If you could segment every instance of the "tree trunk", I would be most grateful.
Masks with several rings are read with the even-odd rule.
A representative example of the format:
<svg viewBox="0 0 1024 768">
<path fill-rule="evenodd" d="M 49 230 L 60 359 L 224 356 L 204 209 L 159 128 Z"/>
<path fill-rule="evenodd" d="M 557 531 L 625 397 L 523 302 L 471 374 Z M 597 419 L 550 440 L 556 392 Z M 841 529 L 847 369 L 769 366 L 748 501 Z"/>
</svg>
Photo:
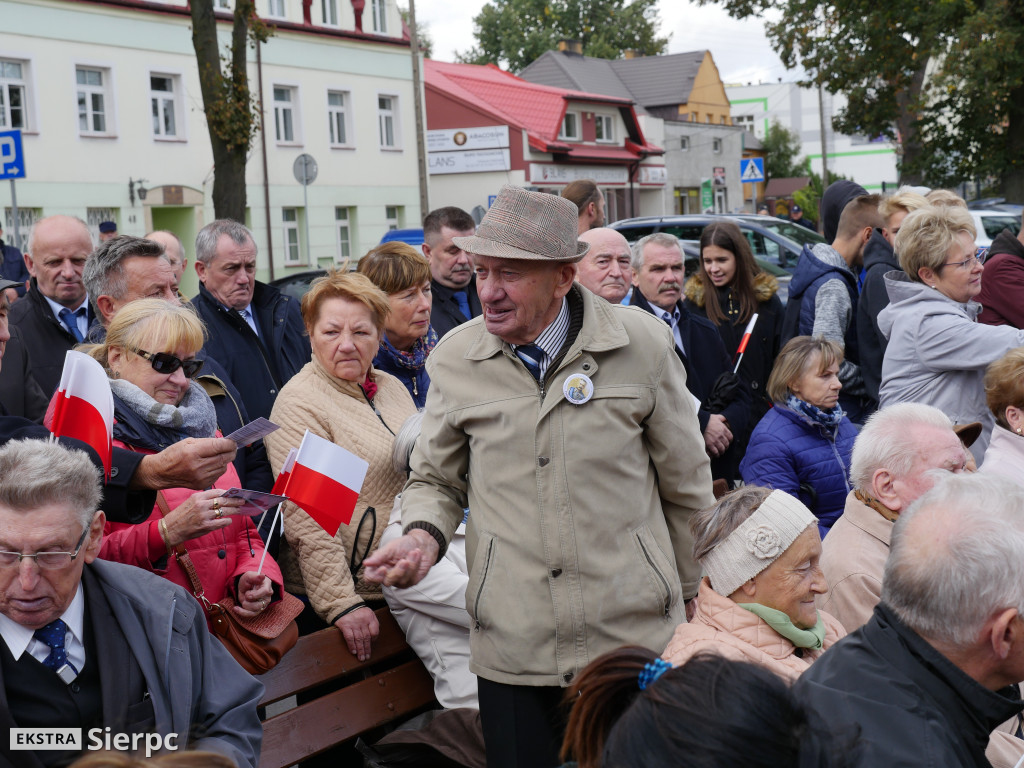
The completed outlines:
<svg viewBox="0 0 1024 768">
<path fill-rule="evenodd" d="M 190 6 L 193 30 L 192 38 L 197 60 L 201 89 L 214 162 L 213 204 L 216 217 L 244 222 L 246 206 L 245 171 L 253 117 L 251 112 L 246 65 L 246 47 L 249 19 L 253 9 L 252 0 L 238 0 L 235 5 L 228 75 L 221 71 L 221 55 L 212 0 L 191 0 Z"/>
<path fill-rule="evenodd" d="M 929 59 L 925 56 L 923 61 L 912 77 L 908 88 L 897 93 L 898 112 L 896 122 L 900 138 L 901 154 L 899 165 L 899 177 L 900 185 L 921 185 L 923 181 L 921 158 L 923 151 L 918 125 L 918 117 L 917 110 L 925 78 L 925 73 Z"/>
</svg>

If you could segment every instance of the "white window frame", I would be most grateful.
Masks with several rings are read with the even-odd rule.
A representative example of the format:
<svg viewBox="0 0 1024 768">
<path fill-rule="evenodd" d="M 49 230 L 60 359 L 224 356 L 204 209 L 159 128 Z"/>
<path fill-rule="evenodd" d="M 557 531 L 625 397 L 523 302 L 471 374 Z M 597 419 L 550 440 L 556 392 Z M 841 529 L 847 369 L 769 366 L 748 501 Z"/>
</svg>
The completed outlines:
<svg viewBox="0 0 1024 768">
<path fill-rule="evenodd" d="M 287 7 L 286 0 L 267 0 L 267 18 L 284 19 L 287 15 Z"/>
<path fill-rule="evenodd" d="M 404 206 L 393 205 L 385 207 L 385 220 L 388 231 L 393 231 L 402 228 L 402 219 L 404 215 Z"/>
<path fill-rule="evenodd" d="M 333 27 L 335 28 L 340 26 L 340 11 L 338 6 L 339 0 L 321 0 L 320 7 L 323 26 Z"/>
<path fill-rule="evenodd" d="M 284 261 L 284 265 L 295 265 L 302 264 L 302 242 L 300 232 L 300 207 L 282 207 L 281 213 Z M 289 211 L 294 215 L 294 221 L 286 218 Z M 294 258 L 291 252 L 294 247 Z"/>
<path fill-rule="evenodd" d="M 170 79 L 172 86 L 169 99 L 166 91 L 152 91 L 152 85 L 150 80 L 150 105 L 149 117 L 152 122 L 152 112 L 153 100 L 158 98 L 171 102 L 174 113 L 175 132 L 172 136 L 153 131 L 153 139 L 159 141 L 173 141 L 182 142 L 187 140 L 184 101 L 184 79 L 180 71 L 153 70 L 148 73 L 148 78 L 159 77 Z"/>
<path fill-rule="evenodd" d="M 86 223 L 94 243 L 99 243 L 99 223 L 106 221 L 118 222 L 118 208 L 110 208 L 88 207 L 86 210 Z"/>
<path fill-rule="evenodd" d="M 717 154 L 720 154 L 723 150 L 723 140 L 720 138 L 712 138 L 712 151 Z"/>
<path fill-rule="evenodd" d="M 687 136 L 680 136 L 679 138 L 680 144 L 679 148 L 681 152 L 688 152 L 690 147 L 690 138 Z"/>
<path fill-rule="evenodd" d="M 595 140 L 599 143 L 615 143 L 616 139 L 615 134 L 615 121 L 612 115 L 597 113 L 595 115 Z M 604 125 L 607 129 L 602 137 L 597 137 L 598 127 Z"/>
<path fill-rule="evenodd" d="M 354 207 L 346 206 L 335 206 L 335 227 L 337 246 L 337 263 L 344 263 L 351 260 L 353 239 L 354 215 Z"/>
<path fill-rule="evenodd" d="M 388 34 L 387 29 L 387 0 L 370 0 L 370 12 L 372 23 L 372 31 L 377 34 L 384 35 Z"/>
<path fill-rule="evenodd" d="M 377 134 L 379 147 L 383 151 L 402 151 L 401 130 L 401 100 L 398 94 L 382 92 L 377 92 Z M 385 122 L 389 116 L 391 121 L 392 144 L 386 144 L 384 134 Z M 392 99 L 392 104 L 389 109 L 381 108 L 380 99 Z"/>
<path fill-rule="evenodd" d="M 88 138 L 111 138 L 117 136 L 116 102 L 115 97 L 116 92 L 114 71 L 112 65 L 106 62 L 76 61 L 72 67 L 72 75 L 74 87 L 75 101 L 74 115 L 78 136 Z M 102 95 L 103 101 L 104 130 L 98 131 L 89 128 L 85 130 L 81 129 L 78 97 L 81 92 L 93 95 Z M 85 85 L 78 85 L 78 74 L 79 70 L 99 71 L 103 77 L 101 86 Z M 94 114 L 91 110 L 88 113 L 91 118 Z"/>
<path fill-rule="evenodd" d="M 327 103 L 328 125 L 328 135 L 329 143 L 332 148 L 353 148 L 355 144 L 353 131 L 354 131 L 352 108 L 353 102 L 351 89 L 340 88 L 327 88 L 325 98 Z M 345 141 L 341 142 L 336 141 L 335 129 L 339 116 L 344 130 Z M 339 107 L 329 104 L 332 94 L 341 94 L 343 98 L 343 106 Z"/>
<path fill-rule="evenodd" d="M 563 140 L 576 141 L 582 140 L 581 121 L 581 116 L 579 112 L 567 110 L 563 118 L 559 131 L 558 138 Z M 570 117 L 575 124 L 575 132 L 571 134 L 567 132 L 567 123 Z"/>
<path fill-rule="evenodd" d="M 214 0 L 214 10 L 233 11 L 233 0 Z"/>
<path fill-rule="evenodd" d="M 301 101 L 299 83 L 276 81 L 271 83 L 271 100 L 273 107 L 274 133 L 275 143 L 280 146 L 302 146 L 303 142 L 302 134 Z M 292 138 L 281 138 L 282 115 L 286 103 L 291 114 Z M 291 99 L 287 102 L 278 102 L 276 93 L 277 89 L 286 89 L 291 93 Z M 281 109 L 282 114 L 278 114 Z"/>
<path fill-rule="evenodd" d="M 26 58 L 8 55 L 3 55 L 0 59 L 0 64 L 6 63 L 20 65 L 22 75 L 18 78 L 4 78 L 2 65 L 0 68 L 0 118 L 3 122 L 0 126 L 0 130 L 20 129 L 23 133 L 35 133 L 34 106 L 34 91 L 31 77 L 32 71 L 32 62 Z M 21 90 L 21 98 L 22 102 L 21 113 L 22 126 L 13 125 L 10 112 L 11 106 L 10 92 L 12 88 Z"/>
</svg>

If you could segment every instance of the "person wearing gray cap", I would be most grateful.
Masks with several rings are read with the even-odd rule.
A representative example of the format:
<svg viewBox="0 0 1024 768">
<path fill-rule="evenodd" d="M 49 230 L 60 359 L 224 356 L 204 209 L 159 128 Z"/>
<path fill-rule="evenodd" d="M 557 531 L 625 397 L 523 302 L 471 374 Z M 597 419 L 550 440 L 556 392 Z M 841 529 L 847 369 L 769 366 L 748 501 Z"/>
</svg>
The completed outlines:
<svg viewBox="0 0 1024 768">
<path fill-rule="evenodd" d="M 505 185 L 473 236 L 454 239 L 473 259 L 483 314 L 445 335 L 426 363 L 431 377 L 421 438 L 412 454 L 410 479 L 402 494 L 403 535 L 365 560 L 367 577 L 398 588 L 415 585 L 443 553 L 468 507 L 467 553 L 470 576 L 465 598 L 471 621 L 471 670 L 478 675 L 481 718 L 490 766 L 556 766 L 563 725 L 560 705 L 563 689 L 595 656 L 629 642 L 662 648 L 685 617 L 684 600 L 695 595 L 701 571 L 692 556 L 691 515 L 713 502 L 711 474 L 691 395 L 667 325 L 646 312 L 610 304 L 575 283 L 576 265 L 590 247 L 577 241 L 577 208 L 566 199 Z"/>
</svg>

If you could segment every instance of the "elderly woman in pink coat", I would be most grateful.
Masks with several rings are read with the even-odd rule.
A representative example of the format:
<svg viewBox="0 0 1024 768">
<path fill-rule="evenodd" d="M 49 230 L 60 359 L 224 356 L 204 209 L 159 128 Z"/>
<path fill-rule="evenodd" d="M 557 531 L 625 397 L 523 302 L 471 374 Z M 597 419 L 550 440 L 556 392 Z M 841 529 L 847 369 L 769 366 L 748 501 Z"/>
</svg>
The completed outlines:
<svg viewBox="0 0 1024 768">
<path fill-rule="evenodd" d="M 692 622 L 678 626 L 662 657 L 677 666 L 700 652 L 712 652 L 733 659 L 758 663 L 790 681 L 795 680 L 811 663 L 846 632 L 837 620 L 815 608 L 815 597 L 828 588 L 819 565 L 821 545 L 815 516 L 797 499 L 787 493 L 754 486 L 746 486 L 723 497 L 718 503 L 696 514 L 690 524 L 695 538 L 694 553 L 706 573 L 699 588 Z"/>
</svg>

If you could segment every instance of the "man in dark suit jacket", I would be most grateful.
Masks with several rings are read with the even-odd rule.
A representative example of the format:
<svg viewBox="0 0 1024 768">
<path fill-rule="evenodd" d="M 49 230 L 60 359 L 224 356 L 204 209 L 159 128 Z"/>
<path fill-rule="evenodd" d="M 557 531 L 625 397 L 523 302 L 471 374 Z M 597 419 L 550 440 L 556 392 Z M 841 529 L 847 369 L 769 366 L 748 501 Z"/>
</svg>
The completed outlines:
<svg viewBox="0 0 1024 768">
<path fill-rule="evenodd" d="M 210 336 L 204 349 L 222 365 L 240 393 L 250 418 L 269 417 L 278 392 L 311 358 L 311 348 L 297 300 L 255 279 L 257 247 L 251 232 L 243 225 L 230 219 L 213 221 L 202 229 L 196 239 L 196 270 L 201 283 L 199 294 L 191 301 L 205 323 Z"/>
<path fill-rule="evenodd" d="M 724 479 L 731 484 L 736 474 L 740 456 L 736 446 L 744 446 L 751 427 L 749 423 L 752 402 L 749 390 L 740 380 L 730 401 L 719 413 L 712 413 L 708 406 L 716 381 L 721 374 L 732 370 L 728 353 L 715 326 L 705 319 L 692 315 L 683 307 L 684 261 L 682 250 L 676 238 L 668 233 L 658 233 L 642 238 L 633 247 L 633 291 L 630 303 L 663 319 L 672 329 L 677 354 L 685 366 L 687 389 L 699 401 L 698 418 L 708 454 L 712 457 L 712 474 L 715 479 Z"/>
<path fill-rule="evenodd" d="M 472 263 L 468 254 L 453 242 L 453 238 L 475 235 L 475 222 L 469 214 L 456 207 L 446 207 L 430 212 L 424 220 L 424 242 L 422 249 L 430 264 L 432 301 L 431 324 L 439 338 L 455 327 L 481 314 L 481 305 L 476 291 Z"/>
<path fill-rule="evenodd" d="M 256 709 L 264 687 L 246 674 L 207 629 L 204 613 L 197 600 L 183 589 L 154 574 L 131 566 L 97 560 L 105 522 L 105 513 L 97 510 L 101 500 L 100 473 L 83 453 L 43 440 L 10 441 L 0 449 L 0 728 L 81 728 L 82 747 L 88 747 L 93 735 L 140 737 L 138 743 L 154 750 L 194 748 L 216 751 L 231 758 L 236 765 L 256 768 L 262 732 Z M 55 750 L 15 751 L 6 738 L 0 744 L 0 766 L 23 768 L 65 764 L 74 754 Z"/>
</svg>

